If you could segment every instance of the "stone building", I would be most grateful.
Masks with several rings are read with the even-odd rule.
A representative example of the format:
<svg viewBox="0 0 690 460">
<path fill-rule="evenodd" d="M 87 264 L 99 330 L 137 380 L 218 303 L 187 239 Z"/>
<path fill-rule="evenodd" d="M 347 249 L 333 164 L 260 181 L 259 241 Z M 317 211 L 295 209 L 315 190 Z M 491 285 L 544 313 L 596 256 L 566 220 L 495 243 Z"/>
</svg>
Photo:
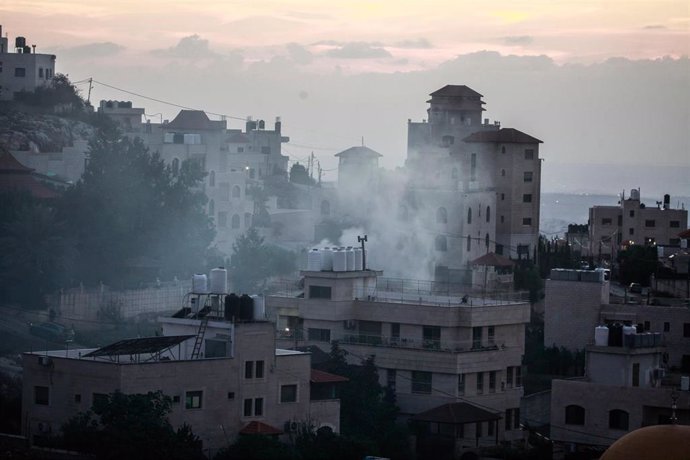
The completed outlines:
<svg viewBox="0 0 690 460">
<path fill-rule="evenodd" d="M 10 47 L 9 37 L 2 35 L 2 26 L 0 26 L 0 100 L 10 100 L 14 98 L 14 94 L 21 91 L 34 91 L 37 87 L 47 85 L 54 76 L 56 55 L 44 54 L 36 53 L 36 45 L 27 46 L 26 37 L 16 36 L 13 51 Z"/>
</svg>

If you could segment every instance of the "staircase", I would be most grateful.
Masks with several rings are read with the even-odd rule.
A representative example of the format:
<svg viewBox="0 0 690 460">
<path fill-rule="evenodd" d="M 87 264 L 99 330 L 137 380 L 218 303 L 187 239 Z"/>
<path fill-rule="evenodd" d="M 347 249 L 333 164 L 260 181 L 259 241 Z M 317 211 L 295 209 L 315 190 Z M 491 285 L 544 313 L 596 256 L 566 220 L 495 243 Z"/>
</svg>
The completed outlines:
<svg viewBox="0 0 690 460">
<path fill-rule="evenodd" d="M 200 353 L 203 340 L 208 323 L 208 317 L 206 316 L 201 319 L 201 320 L 195 341 L 191 357 L 191 359 L 198 359 Z"/>
</svg>

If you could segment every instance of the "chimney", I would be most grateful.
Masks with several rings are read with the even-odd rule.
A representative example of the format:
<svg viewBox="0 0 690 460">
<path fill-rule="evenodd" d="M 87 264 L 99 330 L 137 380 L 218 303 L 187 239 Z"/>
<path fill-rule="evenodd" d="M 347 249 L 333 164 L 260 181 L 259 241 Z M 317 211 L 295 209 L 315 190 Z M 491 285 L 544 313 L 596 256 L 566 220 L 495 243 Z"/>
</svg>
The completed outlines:
<svg viewBox="0 0 690 460">
<path fill-rule="evenodd" d="M 281 119 L 280 117 L 276 117 L 275 124 L 275 129 L 276 133 L 280 134 L 281 132 L 282 124 Z"/>
</svg>

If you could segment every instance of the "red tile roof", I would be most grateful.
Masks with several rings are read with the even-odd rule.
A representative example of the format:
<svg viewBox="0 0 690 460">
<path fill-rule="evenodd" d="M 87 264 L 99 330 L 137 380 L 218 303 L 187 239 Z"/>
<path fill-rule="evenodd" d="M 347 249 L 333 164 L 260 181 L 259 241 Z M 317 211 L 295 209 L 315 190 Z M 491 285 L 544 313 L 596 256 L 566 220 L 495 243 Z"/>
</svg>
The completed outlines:
<svg viewBox="0 0 690 460">
<path fill-rule="evenodd" d="M 57 193 L 36 179 L 33 174 L 34 170 L 23 165 L 16 160 L 9 152 L 0 150 L 0 191 L 5 192 L 27 192 L 36 198 L 43 199 L 48 199 L 58 197 Z"/>
<path fill-rule="evenodd" d="M 165 126 L 167 128 L 197 130 L 212 130 L 222 128 L 225 122 L 211 121 L 205 113 L 205 112 L 197 110 L 181 110 L 175 118 Z"/>
<path fill-rule="evenodd" d="M 315 369 L 311 369 L 310 383 L 332 383 L 345 382 L 350 380 L 345 377 L 333 374 Z"/>
<path fill-rule="evenodd" d="M 687 239 L 690 238 L 690 229 L 686 229 L 678 234 L 678 237 L 683 239 Z"/>
<path fill-rule="evenodd" d="M 514 266 L 514 262 L 504 256 L 493 253 L 488 253 L 470 262 L 472 265 L 495 266 L 506 267 Z"/>
<path fill-rule="evenodd" d="M 503 128 L 497 131 L 482 131 L 474 133 L 464 139 L 465 142 L 484 142 L 507 143 L 525 143 L 530 144 L 543 143 L 542 141 L 518 130 L 513 128 Z"/>
<path fill-rule="evenodd" d="M 0 148 L 0 173 L 9 172 L 25 172 L 29 173 L 35 170 L 23 165 L 11 154 L 7 151 Z"/>
<path fill-rule="evenodd" d="M 279 435 L 283 433 L 283 431 L 279 429 L 259 421 L 252 421 L 239 431 L 240 434 L 249 435 Z"/>
</svg>

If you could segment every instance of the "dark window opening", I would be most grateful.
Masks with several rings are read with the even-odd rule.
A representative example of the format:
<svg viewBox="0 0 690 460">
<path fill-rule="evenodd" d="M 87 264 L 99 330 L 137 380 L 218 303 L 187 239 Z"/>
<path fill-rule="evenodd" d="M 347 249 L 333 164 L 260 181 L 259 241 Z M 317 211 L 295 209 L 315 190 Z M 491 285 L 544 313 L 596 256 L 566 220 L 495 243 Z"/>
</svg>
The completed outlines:
<svg viewBox="0 0 690 460">
<path fill-rule="evenodd" d="M 585 410 L 583 407 L 576 405 L 570 405 L 565 408 L 565 423 L 569 425 L 584 425 L 585 421 Z"/>
<path fill-rule="evenodd" d="M 309 298 L 312 299 L 316 298 L 323 299 L 332 299 L 332 289 L 330 286 L 326 286 L 310 285 L 309 290 Z"/>
<path fill-rule="evenodd" d="M 185 409 L 200 409 L 202 406 L 202 401 L 203 391 L 187 391 L 185 397 Z"/>
<path fill-rule="evenodd" d="M 616 409 L 609 411 L 609 429 L 626 430 L 626 432 L 629 428 L 629 413 L 623 410 Z"/>
<path fill-rule="evenodd" d="M 292 384 L 290 385 L 282 385 L 280 392 L 280 403 L 288 403 L 297 402 L 297 384 Z"/>
<path fill-rule="evenodd" d="M 412 393 L 419 394 L 431 394 L 432 386 L 432 372 L 416 371 L 412 371 Z"/>
<path fill-rule="evenodd" d="M 34 403 L 37 405 L 49 405 L 50 396 L 50 392 L 49 387 L 43 386 L 34 386 Z"/>
</svg>

